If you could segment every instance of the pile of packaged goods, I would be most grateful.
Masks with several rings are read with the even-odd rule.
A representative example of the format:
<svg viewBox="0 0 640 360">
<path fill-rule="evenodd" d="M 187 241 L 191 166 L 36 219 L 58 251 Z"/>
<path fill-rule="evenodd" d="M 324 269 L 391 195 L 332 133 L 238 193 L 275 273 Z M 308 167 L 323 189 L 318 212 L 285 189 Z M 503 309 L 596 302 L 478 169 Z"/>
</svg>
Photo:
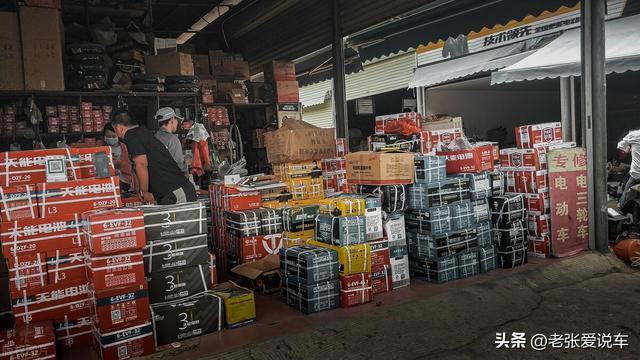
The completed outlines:
<svg viewBox="0 0 640 360">
<path fill-rule="evenodd" d="M 146 244 L 142 250 L 143 270 L 147 280 L 152 322 L 156 348 L 175 342 L 221 330 L 224 325 L 222 314 L 222 299 L 211 291 L 214 282 L 212 265 L 213 255 L 209 255 L 207 240 L 207 211 L 205 205 L 199 201 L 185 204 L 158 206 L 147 206 L 141 207 Z M 175 323 L 180 323 L 185 326 L 176 327 Z"/>
<path fill-rule="evenodd" d="M 146 283 L 142 249 L 145 245 L 145 232 L 143 212 L 132 208 L 119 210 L 96 210 L 84 212 L 82 216 L 83 221 L 84 255 L 89 283 L 89 296 L 91 312 L 91 325 L 94 347 L 102 359 L 115 359 L 142 356 L 152 353 L 155 349 L 149 304 L 149 295 Z"/>
<path fill-rule="evenodd" d="M 338 254 L 335 250 L 304 245 L 280 249 L 280 269 L 282 280 L 282 295 L 284 302 L 307 314 L 338 308 L 340 304 L 340 288 Z"/>
<path fill-rule="evenodd" d="M 68 86 L 73 90 L 99 90 L 108 88 L 108 79 L 107 81 L 108 70 L 105 57 L 106 53 L 104 46 L 92 43 L 76 43 L 67 46 L 68 60 Z"/>
<path fill-rule="evenodd" d="M 86 132 L 102 132 L 104 126 L 110 119 L 113 107 L 109 105 L 98 106 L 90 102 L 82 102 L 80 107 L 69 105 L 45 106 L 45 111 L 47 118 L 47 129 L 49 133 Z"/>
<path fill-rule="evenodd" d="M 515 128 L 517 148 L 500 149 L 500 162 L 507 194 L 517 194 L 522 195 L 525 212 L 522 222 L 527 231 L 527 239 L 529 255 L 545 258 L 552 256 L 550 236 L 551 224 L 547 155 L 550 149 L 558 148 L 575 147 L 575 143 L 567 143 L 562 141 L 562 131 L 560 123 L 545 123 L 533 125 L 526 125 Z"/>
<path fill-rule="evenodd" d="M 39 345 L 48 357 L 56 352 L 44 344 L 57 340 L 59 350 L 79 346 L 91 346 L 92 336 L 88 259 L 85 253 L 86 239 L 82 234 L 82 212 L 98 209 L 116 208 L 121 205 L 119 185 L 112 162 L 109 147 L 76 149 L 56 149 L 0 153 L 0 201 L 0 241 L 2 245 L 2 253 L 8 265 L 7 287 L 2 288 L 0 293 L 10 295 L 11 307 L 16 326 L 14 334 L 21 334 L 13 350 L 16 354 L 31 350 Z M 50 338 L 32 339 L 30 333 L 35 330 L 45 334 L 51 332 Z M 108 161 L 99 163 L 92 160 L 101 157 Z M 95 178 L 96 173 L 108 176 L 103 178 Z M 6 310 L 3 298 L 1 313 Z M 10 321 L 3 321 L 3 325 L 11 325 Z"/>
<path fill-rule="evenodd" d="M 0 106 L 0 135 L 10 137 L 16 135 L 17 119 L 17 106 L 14 104 L 5 104 L 2 106 Z"/>
<path fill-rule="evenodd" d="M 348 145 L 345 139 L 336 139 L 336 158 L 322 159 L 323 182 L 325 194 L 328 198 L 339 194 L 348 192 L 348 188 L 346 176 L 346 155 L 348 152 Z"/>
</svg>

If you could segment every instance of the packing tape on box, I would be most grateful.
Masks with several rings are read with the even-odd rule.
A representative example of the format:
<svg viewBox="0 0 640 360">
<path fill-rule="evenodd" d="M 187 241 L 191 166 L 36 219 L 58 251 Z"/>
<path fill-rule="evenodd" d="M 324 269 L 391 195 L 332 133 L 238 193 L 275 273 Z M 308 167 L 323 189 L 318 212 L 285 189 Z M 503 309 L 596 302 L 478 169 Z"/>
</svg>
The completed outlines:
<svg viewBox="0 0 640 360">
<path fill-rule="evenodd" d="M 21 234 L 17 228 L 17 221 L 14 221 L 14 225 L 16 228 L 12 232 L 0 234 L 3 238 L 6 236 L 12 238 L 13 240 L 8 242 L 4 242 L 12 245 L 13 251 L 13 255 L 16 256 L 18 247 L 18 238 Z M 73 226 L 76 230 L 76 235 L 77 245 L 81 247 L 82 241 L 82 233 L 80 229 L 78 214 L 73 214 L 74 218 Z M 24 242 L 29 243 L 38 241 L 42 241 L 54 239 L 69 236 L 67 235 L 53 235 L 51 236 L 47 236 L 35 239 L 31 239 L 20 241 L 20 243 Z M 73 227 L 65 223 L 64 228 L 60 229 L 56 228 L 58 230 L 64 230 Z M 22 235 L 28 235 L 28 231 L 23 229 Z"/>
<path fill-rule="evenodd" d="M 263 218 L 260 219 L 261 228 L 267 227 L 270 233 L 277 233 L 280 228 L 283 224 L 283 216 L 278 216 L 278 212 L 274 209 L 267 208 L 269 209 L 264 209 L 267 213 L 267 223 L 266 225 L 262 223 Z"/>
<path fill-rule="evenodd" d="M 314 248 L 313 250 L 304 250 L 298 253 L 296 258 L 297 268 L 297 277 L 300 278 L 300 270 L 301 268 L 300 263 L 300 259 L 302 255 L 307 254 L 313 254 L 317 261 L 318 255 L 317 250 L 322 250 L 328 255 L 330 255 L 331 250 L 329 249 Z M 285 274 L 288 274 L 288 268 L 287 253 L 293 248 L 287 248 L 284 255 L 285 259 Z M 322 266 L 326 266 L 328 264 L 318 264 L 316 260 L 316 265 L 312 266 L 308 266 L 305 268 L 309 269 L 318 268 Z M 334 276 L 333 272 L 333 268 L 334 267 L 330 266 L 330 277 L 333 278 Z M 332 265 L 338 262 L 339 261 L 333 262 L 327 263 Z"/>
<path fill-rule="evenodd" d="M 402 200 L 400 208 L 400 211 L 404 211 L 406 204 L 406 188 L 401 185 L 400 184 L 400 188 L 404 189 L 400 198 Z M 398 194 L 398 185 L 392 185 L 394 190 L 394 197 L 397 201 L 399 195 Z M 394 200 L 394 207 L 392 212 L 398 211 L 398 206 L 397 208 L 398 202 Z"/>
<path fill-rule="evenodd" d="M 348 273 L 351 273 L 352 268 L 351 253 L 349 246 L 345 246 L 345 247 L 347 254 L 348 267 L 349 267 Z M 366 268 L 367 262 L 366 260 L 367 256 L 367 246 L 364 246 L 363 269 L 361 272 L 366 272 Z"/>
<path fill-rule="evenodd" d="M 202 223 L 203 215 L 203 209 L 206 216 L 206 208 L 201 201 L 197 201 L 198 205 L 199 215 L 196 219 L 192 219 L 179 221 L 171 221 L 170 224 L 182 224 L 186 223 L 199 222 L 199 229 L 198 233 L 201 234 L 203 233 Z M 144 228 L 167 226 L 167 223 L 158 223 L 156 224 L 145 224 Z M 179 212 L 185 210 L 179 208 L 177 209 L 173 209 L 160 212 L 166 214 L 174 213 Z"/>
<path fill-rule="evenodd" d="M 1 201 L 8 220 L 11 221 L 11 213 L 14 211 L 26 208 L 30 208 L 31 215 L 32 219 L 38 217 L 35 215 L 34 208 L 32 200 L 36 195 L 31 194 L 30 186 L 26 186 L 27 197 L 30 202 L 26 205 L 17 206 L 9 208 L 8 204 L 8 200 L 7 200 L 2 187 L 0 187 L 0 201 Z"/>
<path fill-rule="evenodd" d="M 459 198 L 462 199 L 463 197 L 463 193 L 469 191 L 469 189 L 463 189 L 461 186 L 462 179 L 458 179 L 458 190 L 444 191 L 442 189 L 442 184 L 438 182 L 438 192 L 435 194 L 426 194 L 427 197 L 423 196 L 422 191 L 416 192 L 418 191 L 410 191 L 412 197 L 413 203 L 417 202 L 422 203 L 424 197 L 426 198 L 427 204 L 429 203 L 429 198 L 436 197 L 439 199 L 439 205 L 434 207 L 442 206 L 443 199 L 443 195 L 455 194 L 459 194 Z M 433 206 L 427 206 L 426 206 L 427 209 Z"/>
<path fill-rule="evenodd" d="M 207 248 L 207 244 L 204 245 L 200 245 L 183 248 L 175 249 L 171 246 L 168 246 L 169 250 L 162 251 L 153 253 L 154 246 L 149 246 L 149 255 L 143 255 L 143 257 L 149 257 L 148 272 L 151 272 L 153 268 L 153 263 L 154 255 L 167 255 L 172 254 L 176 251 L 180 251 L 180 252 L 202 248 Z M 202 233 L 197 235 L 175 239 L 176 240 L 183 241 L 198 238 L 202 236 Z M 164 245 L 171 243 L 173 241 L 167 241 Z M 165 260 L 167 259 L 162 259 Z"/>
<path fill-rule="evenodd" d="M 65 280 L 59 278 L 60 264 L 60 250 L 56 250 L 55 265 L 53 273 L 54 273 L 54 277 L 55 281 L 54 284 L 56 284 L 61 280 Z M 83 256 L 78 256 L 82 253 L 78 252 L 78 254 L 68 260 L 72 262 L 75 260 L 82 260 L 81 264 L 65 267 L 64 270 L 74 269 L 77 268 L 82 267 L 86 267 L 86 264 Z M 49 271 L 49 261 L 47 261 L 47 266 L 48 270 L 46 271 Z"/>
<path fill-rule="evenodd" d="M 361 244 L 358 242 L 354 243 L 356 244 L 351 244 L 350 241 L 350 236 L 351 234 L 349 229 L 350 225 L 347 223 L 345 227 L 346 229 L 346 237 L 347 243 L 344 245 L 356 245 Z M 361 232 L 363 224 L 362 223 L 359 216 L 355 216 L 358 229 L 357 230 L 357 234 L 363 233 Z M 333 237 L 334 232 L 335 218 L 332 218 L 331 233 Z M 318 221 L 318 217 L 316 217 L 316 222 Z"/>
<path fill-rule="evenodd" d="M 116 177 L 110 177 L 110 184 L 102 184 L 102 187 L 104 187 L 109 191 L 113 192 L 113 195 L 105 196 L 101 196 L 88 198 L 53 201 L 47 202 L 47 191 L 46 187 L 47 183 L 39 184 L 39 186 L 42 186 L 41 204 L 39 198 L 39 205 L 44 215 L 47 204 L 48 205 L 56 205 L 60 204 L 71 203 L 81 201 L 91 201 L 102 200 L 117 199 L 115 203 L 119 204 L 120 195 L 118 193 L 118 189 L 119 187 L 115 185 L 115 181 Z M 110 185 L 107 189 L 105 185 Z M 77 192 L 77 189 L 74 191 Z"/>
<path fill-rule="evenodd" d="M 20 262 L 18 261 L 18 257 L 14 255 L 16 265 L 14 268 L 10 269 L 10 273 L 15 273 L 14 277 L 9 279 L 12 283 L 13 282 L 18 290 L 23 290 L 22 287 L 23 280 L 40 277 L 40 286 L 44 286 L 44 276 L 43 272 L 46 273 L 46 270 L 42 272 L 43 263 L 41 257 L 41 253 L 37 253 L 37 263 L 24 266 L 20 266 Z M 25 275 L 21 275 L 23 270 L 29 269 L 31 268 L 39 268 L 38 273 L 34 274 Z M 26 283 L 25 281 L 25 286 L 27 286 Z M 44 264 L 46 265 L 46 260 Z"/>
<path fill-rule="evenodd" d="M 71 169 L 71 171 L 73 175 L 73 180 L 77 180 L 76 169 L 74 162 L 71 156 L 70 148 L 66 147 L 68 148 L 65 148 Z"/>
<path fill-rule="evenodd" d="M 389 277 L 390 267 L 386 265 L 383 266 L 384 270 L 384 276 L 385 280 L 384 282 L 386 286 L 386 290 L 384 291 L 388 292 L 392 290 L 390 286 L 390 281 L 392 282 L 391 276 L 390 275 Z"/>
</svg>

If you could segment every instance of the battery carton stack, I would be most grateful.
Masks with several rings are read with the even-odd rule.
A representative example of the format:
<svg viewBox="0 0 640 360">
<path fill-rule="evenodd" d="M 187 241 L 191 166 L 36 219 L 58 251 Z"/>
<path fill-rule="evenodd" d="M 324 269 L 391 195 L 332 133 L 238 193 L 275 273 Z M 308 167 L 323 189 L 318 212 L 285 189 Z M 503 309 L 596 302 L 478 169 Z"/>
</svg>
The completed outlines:
<svg viewBox="0 0 640 360">
<path fill-rule="evenodd" d="M 340 302 L 342 307 L 349 307 L 370 302 L 373 298 L 371 282 L 371 256 L 370 247 L 367 243 L 365 212 L 365 201 L 361 198 L 331 198 L 320 201 L 319 213 L 316 218 L 316 245 L 329 249 L 334 249 L 338 254 L 345 253 L 349 257 L 349 253 L 354 252 L 360 253 L 364 260 L 360 269 L 354 267 L 342 269 L 340 276 Z"/>
<path fill-rule="evenodd" d="M 409 285 L 409 264 L 404 212 L 408 207 L 407 195 L 408 187 L 414 180 L 414 153 L 365 152 L 352 153 L 347 155 L 347 176 L 351 191 L 356 193 L 374 195 L 380 199 L 383 222 L 383 234 L 386 240 L 379 243 L 372 243 L 371 247 L 376 249 L 382 258 L 386 260 L 386 251 L 389 251 L 389 262 L 388 271 L 385 263 L 378 262 L 374 272 L 374 282 L 377 292 L 401 288 Z M 389 277 L 391 279 L 390 286 L 387 286 Z"/>
<path fill-rule="evenodd" d="M 241 211 L 258 209 L 262 207 L 262 197 L 259 191 L 248 191 L 242 192 L 232 187 L 226 185 L 221 181 L 215 181 L 209 187 L 209 193 L 211 201 L 213 243 L 209 244 L 209 248 L 216 258 L 216 266 L 219 279 L 232 268 L 240 263 L 239 259 L 234 251 L 226 225 L 226 212 L 232 211 L 236 212 Z"/>
<path fill-rule="evenodd" d="M 264 208 L 257 208 L 249 210 L 229 211 L 225 211 L 225 225 L 230 244 L 230 251 L 240 264 L 259 260 L 270 254 L 277 253 L 278 249 L 282 246 L 282 235 L 283 223 L 282 210 L 278 209 Z"/>
<path fill-rule="evenodd" d="M 108 148 L 85 148 L 81 149 L 54 149 L 30 151 L 19 151 L 1 154 L 0 176 L 2 184 L 0 191 L 1 204 L 0 239 L 3 255 L 8 261 L 8 289 L 2 289 L 2 294 L 10 294 L 12 312 L 18 327 L 16 331 L 27 331 L 32 324 L 43 322 L 51 324 L 60 350 L 78 346 L 88 346 L 92 342 L 87 261 L 84 254 L 85 244 L 82 237 L 81 212 L 119 207 L 121 203 L 118 177 L 109 177 L 115 173 Z M 94 160 L 100 153 L 106 161 L 104 168 L 94 164 Z M 47 174 L 47 168 L 56 172 L 55 180 Z M 93 178 L 97 173 L 104 174 L 106 178 Z"/>
<path fill-rule="evenodd" d="M 212 270 L 210 264 L 211 259 L 208 252 L 207 231 L 207 209 L 201 201 L 183 204 L 159 206 L 145 206 L 140 208 L 143 213 L 146 242 L 143 251 L 143 267 L 147 278 L 155 343 L 155 347 L 162 347 L 171 343 L 220 330 L 224 325 L 222 313 L 222 298 L 208 291 L 212 288 Z M 176 328 L 177 322 L 184 325 Z"/>
<path fill-rule="evenodd" d="M 282 278 L 282 296 L 284 302 L 304 313 L 308 314 L 338 308 L 341 300 L 341 283 L 339 277 L 339 271 L 338 252 L 328 249 L 305 245 L 280 249 L 280 270 Z"/>
<path fill-rule="evenodd" d="M 325 197 L 323 185 L 322 161 L 318 160 L 282 163 L 272 164 L 274 174 L 278 179 L 287 184 L 288 190 L 291 195 L 290 205 L 305 204 L 312 204 Z"/>
<path fill-rule="evenodd" d="M 507 193 L 522 194 L 526 213 L 523 222 L 527 229 L 528 247 L 530 255 L 544 258 L 549 257 L 552 253 L 550 246 L 550 225 L 549 190 L 547 166 L 547 154 L 550 148 L 561 146 L 572 146 L 562 142 L 562 131 L 560 123 L 545 123 L 541 124 L 520 126 L 515 129 L 517 148 L 509 148 L 500 150 L 501 171 L 504 173 L 505 189 Z"/>
<path fill-rule="evenodd" d="M 3 135 L 9 137 L 16 135 L 17 109 L 16 104 L 10 103 L 8 104 L 4 104 L 0 108 L 0 135 Z"/>
<path fill-rule="evenodd" d="M 282 209 L 283 229 L 283 240 L 282 247 L 287 248 L 304 245 L 309 240 L 315 239 L 315 219 L 319 212 L 319 205 L 302 205 L 296 206 L 286 207 Z"/>
<path fill-rule="evenodd" d="M 336 158 L 322 159 L 323 182 L 325 194 L 328 198 L 339 194 L 349 192 L 346 176 L 346 159 L 345 157 L 348 152 L 348 145 L 346 139 L 340 138 L 342 139 L 336 139 Z"/>
<path fill-rule="evenodd" d="M 427 183 L 416 183 L 409 190 L 409 202 L 410 214 L 408 224 L 409 251 L 411 256 L 410 266 L 412 273 L 434 282 L 443 282 L 474 275 L 479 272 L 477 253 L 478 240 L 474 207 L 470 200 L 469 179 L 458 177 L 447 177 L 440 169 L 437 174 L 433 172 L 431 181 Z M 443 160 L 439 159 L 430 159 L 435 168 L 442 166 Z M 423 156 L 415 159 L 422 162 L 426 161 Z M 428 157 L 438 157 L 432 155 Z"/>
<path fill-rule="evenodd" d="M 472 276 L 495 269 L 495 250 L 492 237 L 489 207 L 490 197 L 493 193 L 493 180 L 491 172 L 498 155 L 493 144 L 483 143 L 469 144 L 460 128 L 430 130 L 429 134 L 433 150 L 432 154 L 416 156 L 416 183 L 409 190 L 409 206 L 411 210 L 407 215 L 407 223 L 412 273 L 433 282 L 439 283 Z"/>
<path fill-rule="evenodd" d="M 153 331 L 149 309 L 149 298 L 146 284 L 142 250 L 145 245 L 144 219 L 141 211 L 129 209 L 119 210 L 96 210 L 83 213 L 83 239 L 85 247 L 84 253 L 89 281 L 91 320 L 94 347 L 102 359 L 116 359 L 147 355 L 154 352 Z M 123 344 L 119 340 L 127 340 Z"/>
</svg>

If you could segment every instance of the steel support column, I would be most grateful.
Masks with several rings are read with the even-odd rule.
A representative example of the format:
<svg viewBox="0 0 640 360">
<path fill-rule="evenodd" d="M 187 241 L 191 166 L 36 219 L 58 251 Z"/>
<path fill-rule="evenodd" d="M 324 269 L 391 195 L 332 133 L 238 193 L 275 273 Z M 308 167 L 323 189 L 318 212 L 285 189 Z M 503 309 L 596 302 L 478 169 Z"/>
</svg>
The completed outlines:
<svg viewBox="0 0 640 360">
<path fill-rule="evenodd" d="M 340 13 L 339 0 L 332 0 L 332 7 L 333 39 L 332 45 L 333 67 L 333 90 L 334 110 L 336 130 L 336 136 L 339 138 L 348 138 L 348 131 L 349 127 L 348 123 L 345 81 L 344 52 L 344 42 L 341 27 L 341 18 Z"/>
<path fill-rule="evenodd" d="M 561 115 L 561 119 L 563 134 L 563 141 L 573 141 L 571 137 L 572 135 L 571 110 L 571 94 L 570 79 L 566 77 L 560 77 L 560 95 Z"/>
<path fill-rule="evenodd" d="M 583 137 L 586 141 L 589 186 L 588 190 L 589 202 L 589 247 L 601 251 L 607 251 L 608 247 L 607 198 L 607 186 L 606 153 L 607 141 L 606 102 L 605 49 L 605 26 L 606 0 L 583 0 L 581 8 L 581 45 L 582 117 Z"/>
</svg>

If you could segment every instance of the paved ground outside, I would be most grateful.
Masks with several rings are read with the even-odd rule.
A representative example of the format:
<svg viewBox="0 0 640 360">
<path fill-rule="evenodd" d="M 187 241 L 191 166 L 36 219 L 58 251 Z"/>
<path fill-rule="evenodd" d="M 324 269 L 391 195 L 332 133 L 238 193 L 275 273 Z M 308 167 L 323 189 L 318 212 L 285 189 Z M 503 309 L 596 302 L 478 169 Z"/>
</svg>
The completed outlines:
<svg viewBox="0 0 640 360">
<path fill-rule="evenodd" d="M 203 354 L 207 344 L 203 344 L 197 339 L 183 347 L 156 354 L 153 358 L 248 359 L 474 359 L 482 358 L 499 359 L 559 358 L 566 359 L 640 359 L 640 273 L 634 272 L 611 255 L 589 253 L 509 276 L 467 286 L 449 289 L 445 292 L 398 305 L 385 306 L 382 302 L 377 310 L 344 320 L 339 320 L 223 352 Z M 530 337 L 535 334 L 554 334 L 602 333 L 625 334 L 629 345 L 623 349 L 552 349 L 537 351 L 531 349 Z M 526 349 L 496 349 L 496 334 L 503 331 L 510 341 L 513 332 L 524 332 L 527 338 Z M 189 353 L 198 348 L 196 358 Z M 582 339 L 576 343 L 582 346 Z"/>
</svg>

